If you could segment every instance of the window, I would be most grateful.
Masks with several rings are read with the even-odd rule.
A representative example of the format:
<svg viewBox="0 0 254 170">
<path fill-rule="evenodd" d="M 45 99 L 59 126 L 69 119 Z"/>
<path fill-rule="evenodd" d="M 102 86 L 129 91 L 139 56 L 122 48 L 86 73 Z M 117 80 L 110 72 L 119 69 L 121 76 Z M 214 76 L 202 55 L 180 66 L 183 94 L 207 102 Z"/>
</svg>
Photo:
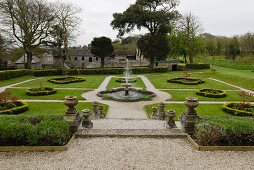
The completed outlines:
<svg viewBox="0 0 254 170">
<path fill-rule="evenodd" d="M 82 61 L 84 61 L 84 57 L 82 57 Z"/>
<path fill-rule="evenodd" d="M 73 58 L 76 60 L 74 61 L 77 61 L 77 57 Z"/>
<path fill-rule="evenodd" d="M 96 61 L 98 61 L 98 57 L 96 57 Z"/>
<path fill-rule="evenodd" d="M 92 62 L 92 57 L 89 57 L 89 62 Z"/>
</svg>

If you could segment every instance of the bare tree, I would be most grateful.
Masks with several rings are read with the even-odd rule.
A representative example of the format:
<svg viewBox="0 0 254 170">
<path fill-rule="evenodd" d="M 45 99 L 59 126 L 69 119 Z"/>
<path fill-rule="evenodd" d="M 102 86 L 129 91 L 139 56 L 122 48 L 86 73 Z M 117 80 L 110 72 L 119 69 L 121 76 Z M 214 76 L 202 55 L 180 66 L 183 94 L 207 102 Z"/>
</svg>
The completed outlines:
<svg viewBox="0 0 254 170">
<path fill-rule="evenodd" d="M 183 15 L 179 21 L 179 29 L 183 34 L 185 44 L 187 49 L 187 53 L 189 57 L 189 62 L 192 63 L 193 63 L 193 57 L 195 52 L 197 36 L 202 32 L 202 27 L 197 17 L 192 14 L 193 13 L 190 13 Z"/>
<path fill-rule="evenodd" d="M 57 12 L 56 16 L 56 22 L 60 29 L 61 29 L 64 52 L 65 58 L 71 66 L 72 67 L 76 68 L 76 67 L 72 62 L 69 55 L 69 45 L 71 41 L 73 41 L 78 33 L 79 24 L 81 23 L 81 20 L 78 15 L 83 11 L 81 8 L 77 7 L 70 3 L 66 3 L 58 2 L 55 5 L 55 11 Z"/>
<path fill-rule="evenodd" d="M 48 32 L 51 24 L 54 18 L 54 13 L 52 8 L 50 4 L 42 0 L 0 0 L 0 9 L 1 21 L 3 25 L 7 28 L 11 30 L 12 34 L 18 42 L 23 48 L 27 56 L 27 61 L 25 65 L 26 69 L 31 69 L 32 53 L 32 49 L 40 46 L 46 38 L 48 36 Z"/>
</svg>

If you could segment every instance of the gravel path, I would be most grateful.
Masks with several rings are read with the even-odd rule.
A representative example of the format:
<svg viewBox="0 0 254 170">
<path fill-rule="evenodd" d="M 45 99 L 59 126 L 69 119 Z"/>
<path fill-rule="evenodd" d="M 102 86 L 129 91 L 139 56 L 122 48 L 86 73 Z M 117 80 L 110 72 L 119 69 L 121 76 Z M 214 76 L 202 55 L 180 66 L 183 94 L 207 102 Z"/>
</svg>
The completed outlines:
<svg viewBox="0 0 254 170">
<path fill-rule="evenodd" d="M 186 139 L 159 139 L 137 138 L 90 138 L 88 139 L 76 139 L 74 143 L 68 151 L 62 152 L 56 152 L 20 153 L 16 152 L 8 153 L 0 153 L 0 160 L 1 170 L 13 170 L 22 169 L 29 170 L 40 169 L 44 170 L 67 169 L 79 169 L 83 170 L 86 169 L 111 170 L 128 169 L 164 170 L 175 169 L 179 170 L 183 169 L 194 170 L 204 169 L 225 170 L 237 170 L 241 169 L 248 170 L 252 170 L 254 166 L 254 152 L 225 152 L 221 151 L 209 152 L 201 152 L 193 149 L 187 141 Z"/>
</svg>

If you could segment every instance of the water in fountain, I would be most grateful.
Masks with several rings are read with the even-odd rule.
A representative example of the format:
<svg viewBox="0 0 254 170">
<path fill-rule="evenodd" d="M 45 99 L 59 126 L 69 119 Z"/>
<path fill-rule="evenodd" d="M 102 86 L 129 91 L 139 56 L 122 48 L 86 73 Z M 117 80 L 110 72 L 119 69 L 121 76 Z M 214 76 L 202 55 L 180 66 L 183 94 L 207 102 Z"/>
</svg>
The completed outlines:
<svg viewBox="0 0 254 170">
<path fill-rule="evenodd" d="M 128 58 L 126 61 L 126 66 L 124 72 L 124 74 L 125 78 L 124 76 L 125 84 L 124 82 L 123 86 L 125 89 L 125 96 L 129 96 L 129 87 L 132 85 L 129 83 L 130 73 L 131 73 L 129 67 Z"/>
</svg>

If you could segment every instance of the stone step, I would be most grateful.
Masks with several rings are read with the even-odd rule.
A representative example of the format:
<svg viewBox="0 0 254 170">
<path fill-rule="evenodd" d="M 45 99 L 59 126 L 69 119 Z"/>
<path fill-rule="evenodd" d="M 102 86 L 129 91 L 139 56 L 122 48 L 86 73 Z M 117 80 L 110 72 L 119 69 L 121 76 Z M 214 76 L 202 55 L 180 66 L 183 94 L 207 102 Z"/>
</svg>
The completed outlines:
<svg viewBox="0 0 254 170">
<path fill-rule="evenodd" d="M 75 136 L 77 138 L 85 138 L 104 137 L 118 137 L 125 138 L 129 137 L 148 138 L 185 138 L 188 136 L 179 129 L 157 129 L 159 130 L 153 129 L 108 129 L 82 129 L 84 130 L 80 130 Z"/>
<path fill-rule="evenodd" d="M 101 119 L 97 120 L 93 120 L 93 129 L 166 129 L 166 123 L 167 122 L 158 120 L 140 119 Z"/>
</svg>

